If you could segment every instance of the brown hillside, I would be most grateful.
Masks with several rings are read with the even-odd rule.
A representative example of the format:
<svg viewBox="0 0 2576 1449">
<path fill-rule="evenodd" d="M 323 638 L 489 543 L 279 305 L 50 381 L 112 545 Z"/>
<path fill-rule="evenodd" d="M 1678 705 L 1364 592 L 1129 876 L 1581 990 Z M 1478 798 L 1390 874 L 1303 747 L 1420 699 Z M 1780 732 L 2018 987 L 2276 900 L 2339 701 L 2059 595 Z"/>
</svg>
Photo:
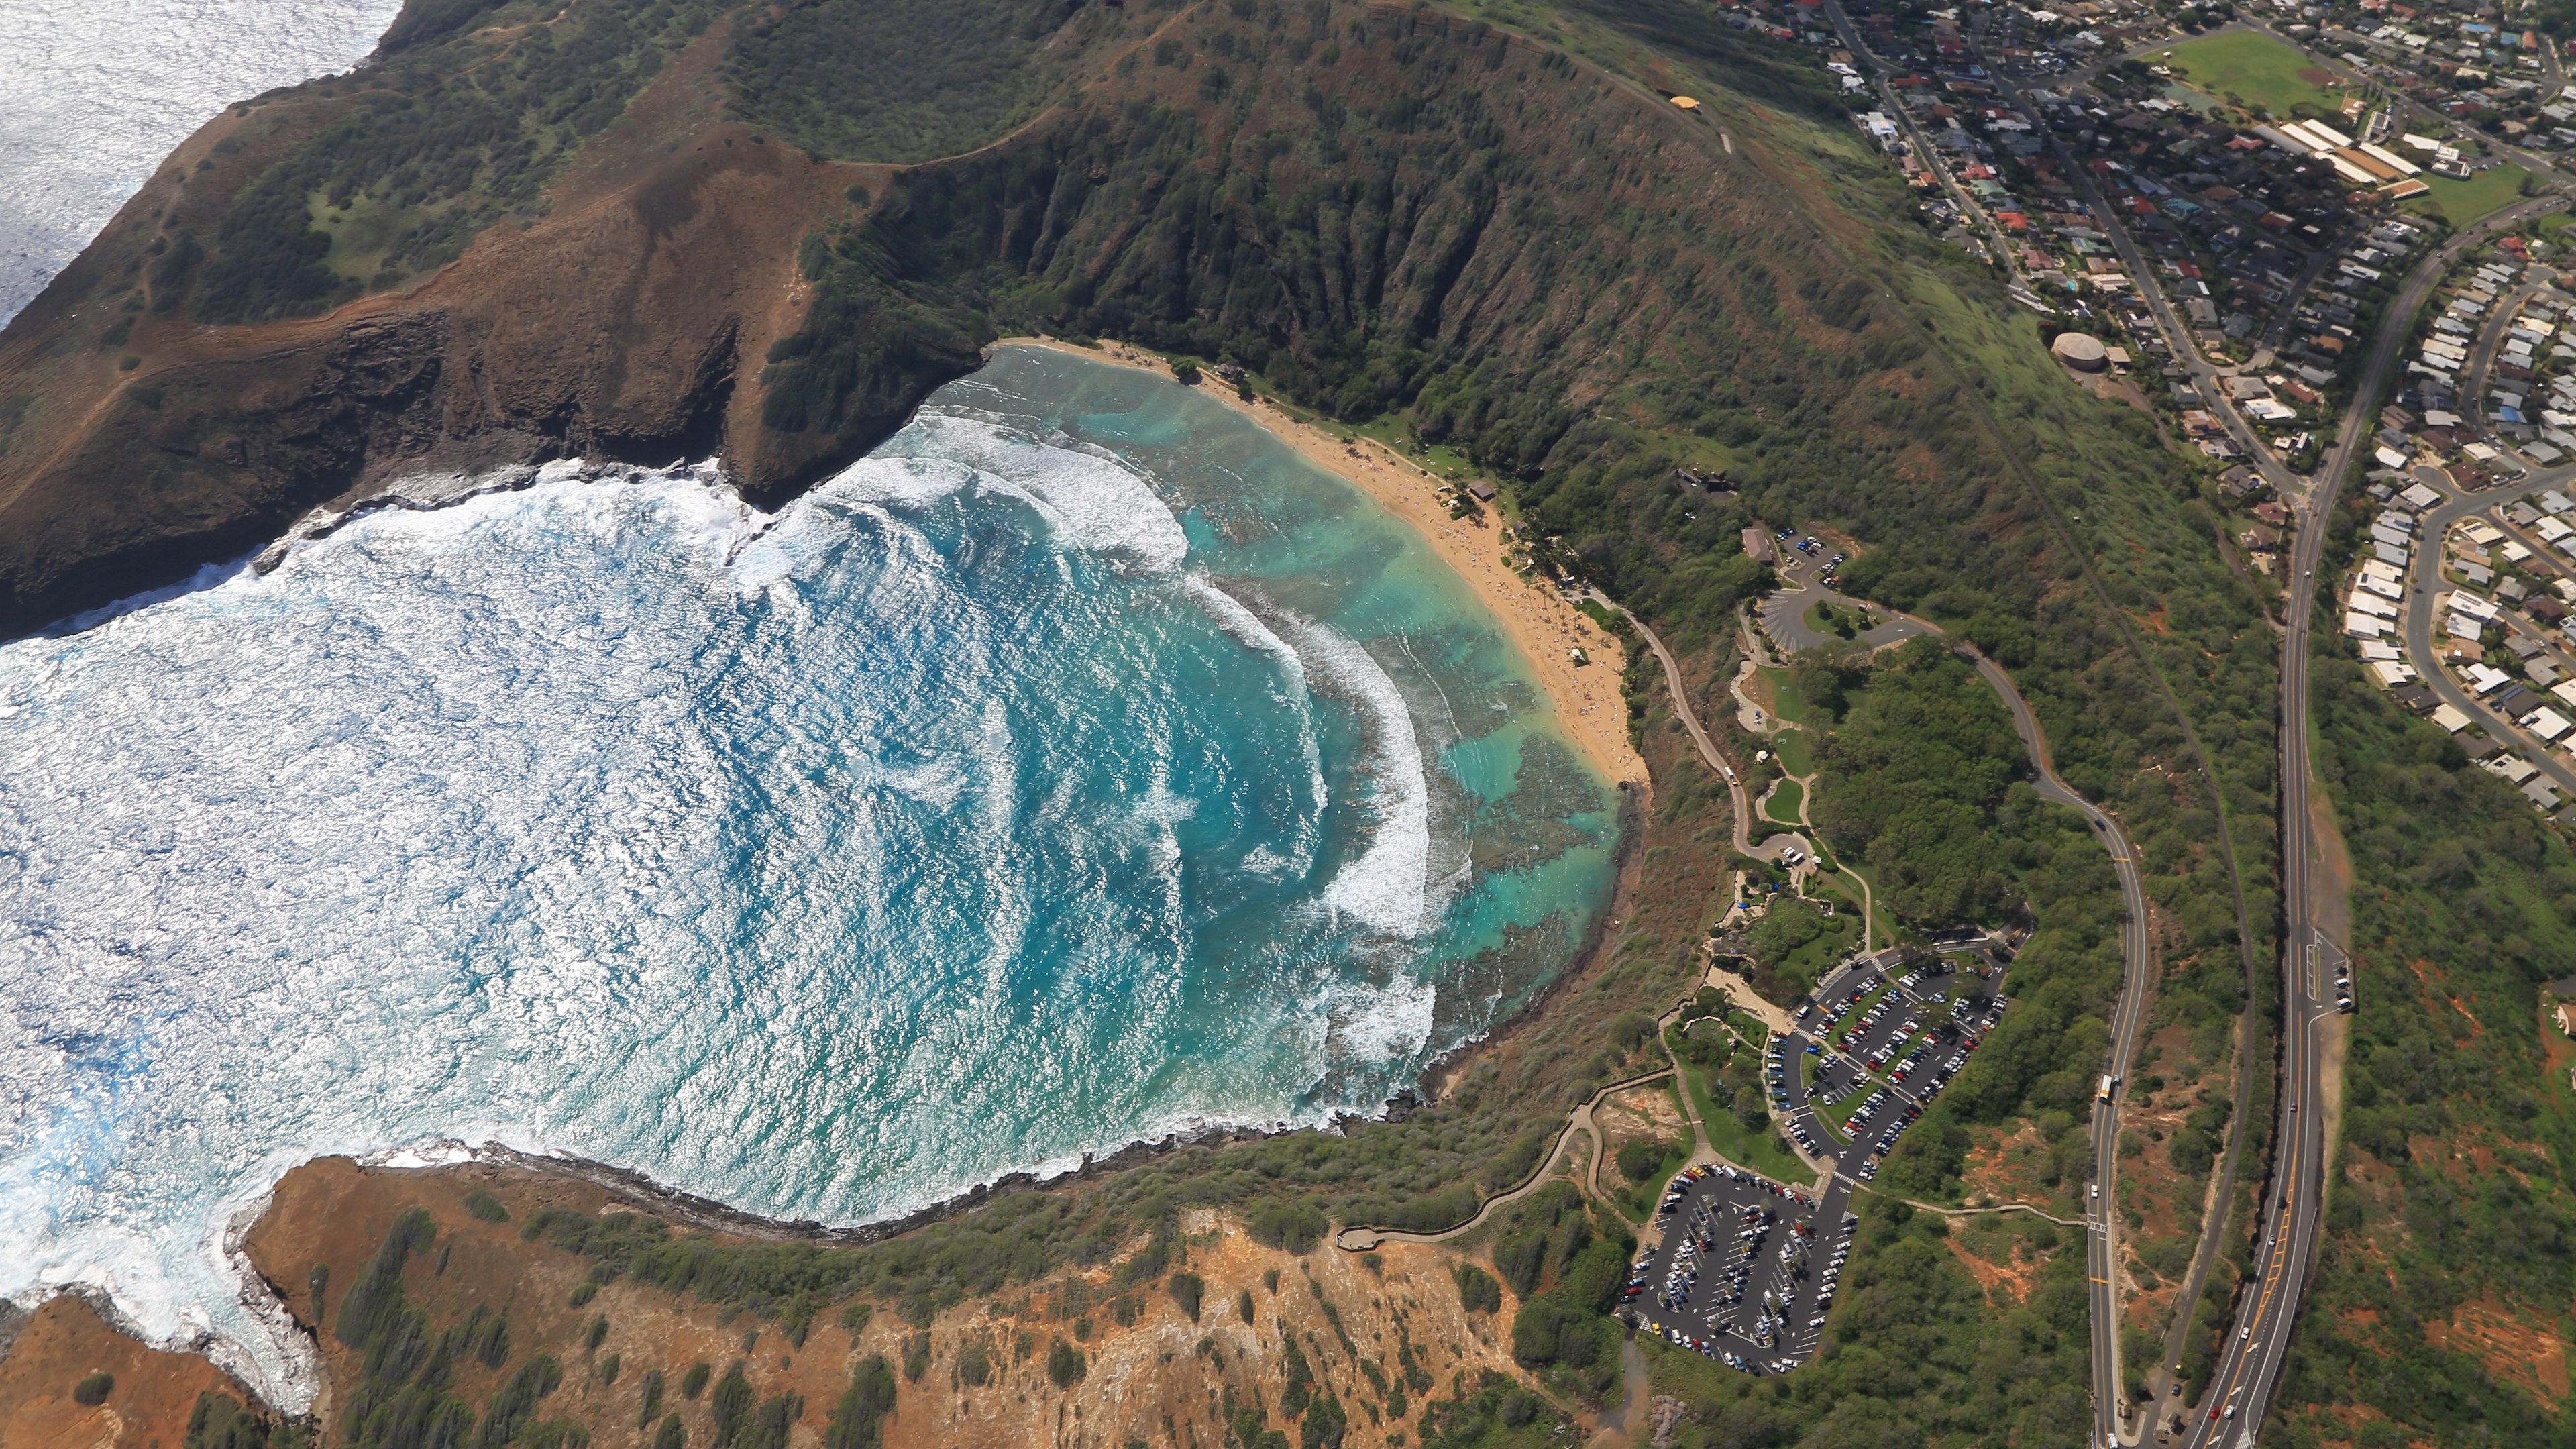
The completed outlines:
<svg viewBox="0 0 2576 1449">
<path fill-rule="evenodd" d="M 1041 35 L 1049 107 L 993 110 L 1010 134 L 922 166 L 861 164 L 905 146 L 832 124 L 831 101 L 875 71 L 777 71 L 777 10 L 706 3 L 712 22 L 671 55 L 610 125 L 568 141 L 538 194 L 464 192 L 443 203 L 486 218 L 453 262 L 382 238 L 433 207 L 390 181 L 317 186 L 309 232 L 258 231 L 292 167 L 368 162 L 365 125 L 466 72 L 514 64 L 539 30 L 621 10 L 618 0 L 576 0 L 557 14 L 423 42 L 377 70 L 263 97 L 205 127 L 0 340 L 0 633 L 17 632 L 265 543 L 303 511 L 401 472 L 479 467 L 578 453 L 652 463 L 719 452 L 746 495 L 772 505 L 882 437 L 1002 328 L 1104 333 L 1248 361 L 1290 396 L 1350 416 L 1416 403 L 1419 427 L 1526 477 L 1580 463 L 1598 444 L 1566 440 L 1585 419 L 1744 438 L 1817 411 L 1844 414 L 1822 436 L 1874 456 L 1927 443 L 1911 344 L 1814 242 L 1852 230 L 1756 131 L 1721 146 L 1714 125 L 1544 46 L 1432 8 L 1358 5 L 1037 6 L 1014 35 Z M 1976 493 L 1981 479 L 1925 456 L 1918 469 Z M 1745 61 L 1747 83 L 1784 84 L 1770 62 Z M 938 59 L 973 75 L 973 47 Z M 280 317 L 214 327 L 200 316 Z M 1007 20 L 1018 0 L 975 0 Z"/>
<path fill-rule="evenodd" d="M 812 225 L 850 213 L 844 190 L 874 170 L 816 161 L 721 116 L 709 75 L 723 38 L 712 29 L 663 71 L 623 120 L 594 140 L 551 191 L 552 213 L 526 226 L 499 224 L 421 286 L 361 298 L 314 318 L 216 328 L 144 310 L 126 343 L 143 362 L 120 373 L 115 349 L 86 341 L 119 276 L 148 273 L 145 248 L 175 227 L 219 211 L 224 169 L 176 182 L 245 123 L 229 115 L 193 137 L 67 273 L 0 338 L 0 427 L 0 534 L 0 631 L 14 632 L 264 543 L 300 513 L 396 471 L 475 467 L 581 453 L 656 464 L 727 447 L 736 471 L 756 480 L 824 453 L 844 455 L 887 432 L 920 394 L 977 363 L 971 348 L 930 357 L 896 408 L 853 415 L 831 434 L 790 439 L 784 464 L 737 415 L 757 401 L 734 386 L 741 367 L 802 322 L 796 242 Z"/>
<path fill-rule="evenodd" d="M 427 1209 L 437 1236 L 404 1267 L 404 1297 L 436 1330 L 479 1309 L 509 1316 L 500 1364 L 462 1357 L 447 1382 L 466 1401 L 482 1404 L 538 1353 L 562 1365 L 562 1383 L 540 1401 L 539 1419 L 579 1426 L 600 1449 L 649 1442 L 641 1423 L 648 1372 L 663 1373 L 662 1414 L 678 1413 L 689 1445 L 711 1442 L 713 1393 L 682 1395 L 689 1365 L 742 1366 L 756 1403 L 794 1394 L 805 1404 L 788 1431 L 788 1449 L 816 1446 L 860 1359 L 879 1353 L 896 1368 L 897 1400 L 883 1440 L 889 1449 L 995 1449 L 1043 1443 L 1227 1442 L 1228 1404 L 1278 1401 L 1291 1336 L 1321 1392 L 1333 1395 L 1367 1443 L 1415 1426 L 1431 1394 L 1491 1372 L 1519 1376 L 1503 1339 L 1514 1301 L 1491 1313 L 1466 1313 L 1443 1250 L 1396 1245 L 1365 1258 L 1323 1249 L 1304 1257 L 1254 1243 L 1240 1222 L 1207 1210 L 1184 1214 L 1182 1263 L 1205 1283 L 1195 1320 L 1160 1282 L 1115 1294 L 1107 1270 L 1063 1270 L 992 1300 L 964 1303 L 917 1327 L 887 1313 L 821 1320 L 795 1342 L 773 1321 L 621 1280 L 595 1285 L 591 1260 L 522 1236 L 529 1214 L 551 1205 L 594 1214 L 633 1206 L 590 1182 L 526 1169 L 478 1165 L 412 1171 L 368 1168 L 333 1157 L 291 1171 L 245 1243 L 251 1261 L 321 1350 L 327 1385 L 314 1413 L 327 1443 L 343 1443 L 364 1358 L 331 1331 L 390 1229 L 407 1208 Z M 68 1296 L 43 1307 L 0 1368 L 0 1446 L 176 1446 L 200 1391 L 243 1393 L 199 1357 L 142 1349 Z M 71 1384 L 98 1366 L 114 1371 L 118 1386 L 102 1408 L 72 1404 Z M 1079 1347 L 1083 1373 L 1067 1386 L 1049 1377 L 1048 1352 L 1059 1340 Z M 488 1192 L 507 1218 L 477 1217 L 467 1195 Z M 327 1271 L 319 1322 L 309 1288 L 319 1264 Z"/>
</svg>

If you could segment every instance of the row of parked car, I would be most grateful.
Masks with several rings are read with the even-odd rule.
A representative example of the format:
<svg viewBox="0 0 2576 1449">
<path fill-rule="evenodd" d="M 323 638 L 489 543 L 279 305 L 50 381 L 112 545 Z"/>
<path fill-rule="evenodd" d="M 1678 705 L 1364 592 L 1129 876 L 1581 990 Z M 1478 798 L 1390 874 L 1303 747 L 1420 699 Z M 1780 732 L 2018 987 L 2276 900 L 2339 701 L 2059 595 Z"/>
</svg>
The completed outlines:
<svg viewBox="0 0 2576 1449">
<path fill-rule="evenodd" d="M 1775 535 L 1777 541 L 1787 545 L 1808 556 L 1818 558 L 1824 557 L 1826 546 L 1812 536 L 1801 536 L 1795 527 L 1778 529 Z M 1835 552 L 1827 559 L 1819 575 L 1819 580 L 1831 588 L 1840 565 L 1847 560 L 1847 553 Z"/>
</svg>

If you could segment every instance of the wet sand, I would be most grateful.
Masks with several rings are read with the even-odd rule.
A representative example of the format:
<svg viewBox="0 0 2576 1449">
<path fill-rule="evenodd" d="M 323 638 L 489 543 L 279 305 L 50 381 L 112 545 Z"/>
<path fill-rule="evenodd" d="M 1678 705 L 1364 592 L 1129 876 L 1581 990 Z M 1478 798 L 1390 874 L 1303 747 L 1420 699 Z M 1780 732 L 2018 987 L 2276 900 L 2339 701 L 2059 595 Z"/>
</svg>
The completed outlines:
<svg viewBox="0 0 2576 1449">
<path fill-rule="evenodd" d="M 1490 509 L 1482 521 L 1452 519 L 1438 496 L 1439 480 L 1372 439 L 1347 442 L 1294 417 L 1265 398 L 1246 404 L 1221 383 L 1202 387 L 1206 395 L 1252 418 L 1311 463 L 1348 481 L 1408 525 L 1467 583 L 1505 632 L 1549 696 L 1561 726 L 1608 780 L 1635 782 L 1642 788 L 1648 774 L 1629 737 L 1620 681 L 1626 663 L 1622 646 L 1555 587 L 1525 579 L 1504 563 L 1500 526 Z M 994 346 L 1036 346 L 1170 376 L 1170 369 L 1157 354 L 1111 341 L 1093 349 L 1046 338 L 1016 337 L 999 340 Z M 1578 667 L 1569 653 L 1579 647 L 1590 661 Z"/>
</svg>

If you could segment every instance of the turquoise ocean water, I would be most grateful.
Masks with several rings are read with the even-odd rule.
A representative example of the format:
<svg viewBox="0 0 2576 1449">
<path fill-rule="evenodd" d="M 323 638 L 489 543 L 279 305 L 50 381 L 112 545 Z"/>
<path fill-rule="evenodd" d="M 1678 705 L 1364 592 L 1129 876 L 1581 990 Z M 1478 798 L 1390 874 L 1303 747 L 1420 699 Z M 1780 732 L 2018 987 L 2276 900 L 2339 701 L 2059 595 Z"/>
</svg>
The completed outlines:
<svg viewBox="0 0 2576 1449">
<path fill-rule="evenodd" d="M 848 1223 L 900 1213 L 991 1178 L 1210 1124 L 1297 1124 L 1376 1109 L 1438 1053 L 1481 1032 L 1562 967 L 1607 900 L 1616 809 L 1490 617 L 1404 526 L 1213 399 L 1135 371 L 1021 347 L 944 391 L 872 457 L 773 517 L 747 508 L 699 469 L 605 475 L 557 464 L 528 485 L 432 510 L 365 513 L 262 573 L 235 568 L 80 631 L 0 646 L 0 1293 L 93 1283 L 151 1334 L 212 1333 L 242 1370 L 289 1402 L 302 1391 L 294 1350 L 241 1301 L 222 1231 L 298 1160 L 488 1141 L 597 1158 L 754 1211 Z"/>
</svg>

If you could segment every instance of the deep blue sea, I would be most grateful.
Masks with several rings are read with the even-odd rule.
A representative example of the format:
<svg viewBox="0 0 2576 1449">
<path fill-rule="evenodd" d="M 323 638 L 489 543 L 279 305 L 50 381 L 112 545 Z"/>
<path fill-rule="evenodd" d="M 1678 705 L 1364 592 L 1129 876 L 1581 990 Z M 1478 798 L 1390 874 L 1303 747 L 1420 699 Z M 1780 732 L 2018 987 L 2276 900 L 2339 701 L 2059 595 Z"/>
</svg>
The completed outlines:
<svg viewBox="0 0 2576 1449">
<path fill-rule="evenodd" d="M 290 1403 L 300 1394 L 294 1354 L 239 1298 L 224 1233 L 296 1161 L 488 1141 L 600 1159 L 759 1212 L 850 1222 L 896 1214 L 994 1177 L 1213 1123 L 1296 1124 L 1375 1109 L 1437 1053 L 1479 1033 L 1562 967 L 1608 898 L 1615 797 L 1560 731 L 1524 664 L 1462 584 L 1394 518 L 1218 402 L 1158 377 L 1021 347 L 945 390 L 875 454 L 774 516 L 747 507 L 702 467 L 638 475 L 555 464 L 525 486 L 426 511 L 366 512 L 261 572 L 238 566 L 77 631 L 0 646 L 0 1293 L 87 1281 L 154 1335 L 211 1332 L 242 1371 Z"/>
</svg>

